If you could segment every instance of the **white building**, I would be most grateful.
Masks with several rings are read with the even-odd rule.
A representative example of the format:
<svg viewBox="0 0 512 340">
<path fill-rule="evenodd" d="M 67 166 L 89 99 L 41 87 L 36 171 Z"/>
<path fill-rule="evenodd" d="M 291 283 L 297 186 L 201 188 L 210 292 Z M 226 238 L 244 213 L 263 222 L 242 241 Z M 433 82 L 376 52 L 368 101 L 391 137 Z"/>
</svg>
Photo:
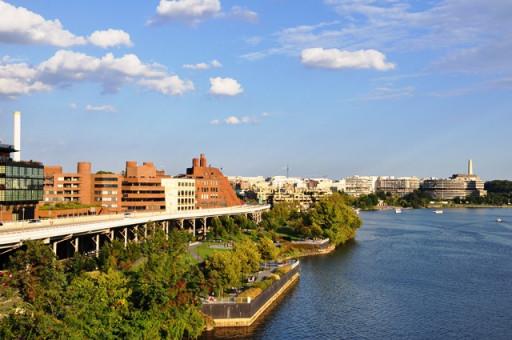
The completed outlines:
<svg viewBox="0 0 512 340">
<path fill-rule="evenodd" d="M 165 191 L 165 195 L 166 213 L 175 213 L 179 211 L 192 210 L 196 208 L 196 192 L 195 179 L 183 178 L 162 178 L 161 183 Z"/>
<path fill-rule="evenodd" d="M 350 195 L 355 196 L 367 195 L 375 192 L 377 176 L 352 176 L 344 179 L 345 183 L 345 192 Z"/>
</svg>

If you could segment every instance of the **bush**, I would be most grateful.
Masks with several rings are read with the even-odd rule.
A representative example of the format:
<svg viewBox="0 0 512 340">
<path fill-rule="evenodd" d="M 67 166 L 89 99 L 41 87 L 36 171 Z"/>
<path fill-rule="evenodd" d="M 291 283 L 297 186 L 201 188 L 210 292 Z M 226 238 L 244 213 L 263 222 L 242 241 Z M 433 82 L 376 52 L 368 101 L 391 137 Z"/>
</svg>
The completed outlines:
<svg viewBox="0 0 512 340">
<path fill-rule="evenodd" d="M 263 291 L 261 288 L 257 287 L 252 287 L 242 292 L 238 297 L 245 298 L 243 297 L 247 297 L 253 299 L 260 295 Z"/>
</svg>

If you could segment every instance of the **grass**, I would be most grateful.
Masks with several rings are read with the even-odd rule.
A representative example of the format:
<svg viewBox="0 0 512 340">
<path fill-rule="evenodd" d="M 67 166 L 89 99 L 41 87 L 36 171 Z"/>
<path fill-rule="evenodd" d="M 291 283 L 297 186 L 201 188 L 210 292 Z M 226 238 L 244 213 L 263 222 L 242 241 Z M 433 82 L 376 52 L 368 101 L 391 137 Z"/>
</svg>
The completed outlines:
<svg viewBox="0 0 512 340">
<path fill-rule="evenodd" d="M 215 244 L 216 243 L 204 242 L 195 249 L 196 253 L 202 258 L 205 259 L 209 256 L 216 252 L 232 251 L 230 250 L 232 249 L 213 249 L 209 247 L 211 244 Z"/>
</svg>

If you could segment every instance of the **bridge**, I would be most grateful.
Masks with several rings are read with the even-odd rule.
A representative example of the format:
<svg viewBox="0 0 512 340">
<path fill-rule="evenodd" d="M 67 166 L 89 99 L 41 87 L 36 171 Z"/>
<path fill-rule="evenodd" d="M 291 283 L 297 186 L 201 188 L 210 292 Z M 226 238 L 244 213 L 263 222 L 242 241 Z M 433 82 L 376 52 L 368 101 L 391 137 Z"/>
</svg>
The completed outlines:
<svg viewBox="0 0 512 340">
<path fill-rule="evenodd" d="M 45 243 L 50 245 L 57 258 L 64 258 L 72 256 L 77 252 L 81 253 L 98 255 L 101 247 L 107 242 L 118 240 L 122 241 L 126 247 L 129 242 L 138 242 L 159 229 L 167 235 L 172 228 L 184 229 L 188 230 L 195 236 L 204 236 L 208 230 L 214 217 L 244 215 L 257 223 L 261 221 L 262 213 L 270 209 L 270 205 L 244 205 L 228 208 L 202 209 L 183 211 L 175 213 L 158 212 L 150 213 L 133 213 L 122 215 L 106 215 L 72 218 L 43 220 L 35 223 L 23 222 L 8 223 L 0 228 L 0 255 L 6 254 L 21 247 L 27 240 L 41 240 Z"/>
</svg>

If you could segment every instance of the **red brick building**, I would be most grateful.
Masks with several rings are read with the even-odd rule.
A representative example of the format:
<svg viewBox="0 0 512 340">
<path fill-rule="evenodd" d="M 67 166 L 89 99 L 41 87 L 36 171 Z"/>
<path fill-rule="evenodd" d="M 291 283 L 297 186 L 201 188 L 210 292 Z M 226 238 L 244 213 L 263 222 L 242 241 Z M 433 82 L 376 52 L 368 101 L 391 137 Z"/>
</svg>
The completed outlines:
<svg viewBox="0 0 512 340">
<path fill-rule="evenodd" d="M 122 184 L 122 206 L 125 211 L 162 211 L 166 209 L 165 198 L 165 191 L 161 183 L 161 178 L 168 178 L 171 176 L 166 176 L 164 171 L 157 170 L 152 162 L 145 162 L 139 167 L 135 161 L 127 161 Z"/>
<path fill-rule="evenodd" d="M 192 168 L 188 168 L 187 171 L 186 177 L 195 179 L 196 187 L 196 208 L 200 209 L 217 208 L 227 207 L 241 205 L 242 203 L 231 186 L 228 180 L 218 168 L 211 167 L 207 164 L 207 160 L 204 154 L 201 154 L 199 159 L 194 157 Z"/>
</svg>

